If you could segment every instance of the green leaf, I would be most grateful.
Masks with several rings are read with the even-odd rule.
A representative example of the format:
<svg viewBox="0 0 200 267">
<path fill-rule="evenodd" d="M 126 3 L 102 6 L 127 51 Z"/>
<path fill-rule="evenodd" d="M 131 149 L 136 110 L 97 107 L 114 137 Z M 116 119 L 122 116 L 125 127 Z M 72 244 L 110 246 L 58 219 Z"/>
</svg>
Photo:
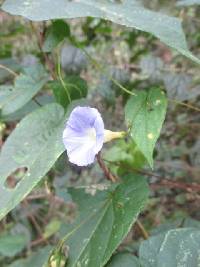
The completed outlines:
<svg viewBox="0 0 200 267">
<path fill-rule="evenodd" d="M 157 88 L 153 88 L 148 91 L 135 91 L 136 95 L 131 97 L 128 101 L 125 108 L 125 117 L 127 124 L 130 128 L 130 132 L 131 136 L 138 147 L 144 155 L 148 161 L 151 167 L 153 167 L 153 150 L 160 133 L 163 122 L 165 118 L 166 111 L 167 105 L 167 100 L 165 96 L 164 92 Z"/>
<path fill-rule="evenodd" d="M 72 196 L 73 201 L 78 204 L 79 215 L 72 226 L 67 227 L 67 235 L 65 238 L 66 244 L 69 248 L 69 255 L 67 267 L 78 266 L 97 267 L 101 267 L 105 265 L 114 251 L 125 237 L 133 224 L 136 220 L 139 213 L 140 213 L 146 202 L 148 197 L 148 188 L 144 177 L 138 176 L 127 176 L 121 184 L 116 184 L 108 190 L 96 192 L 95 196 L 87 193 L 90 190 L 76 189 L 69 189 L 68 191 Z M 66 229 L 64 228 L 61 234 L 62 238 Z"/>
<path fill-rule="evenodd" d="M 144 166 L 147 162 L 145 157 L 144 156 L 135 144 L 132 139 L 126 140 L 121 139 L 116 142 L 114 146 L 113 146 L 108 149 L 104 149 L 103 152 L 103 158 L 108 161 L 108 166 L 112 173 L 116 174 L 118 176 L 123 176 L 123 174 L 127 174 L 127 169 L 130 169 L 134 167 L 134 168 L 139 169 L 143 168 Z"/>
<path fill-rule="evenodd" d="M 26 246 L 28 242 L 27 236 L 23 234 L 15 234 L 15 235 L 8 233 L 9 234 L 4 234 L 0 236 L 0 255 L 9 257 L 13 257 L 22 251 Z"/>
<path fill-rule="evenodd" d="M 41 106 L 55 102 L 55 98 L 51 95 L 43 94 L 45 95 L 39 95 L 34 98 L 37 101 L 32 100 L 30 101 L 21 108 L 15 112 L 7 116 L 5 116 L 3 117 L 3 121 L 9 122 L 11 121 L 15 121 L 15 122 L 20 120 L 30 113 L 37 109 Z"/>
<path fill-rule="evenodd" d="M 49 83 L 49 87 L 53 90 L 54 95 L 58 103 L 62 105 L 65 109 L 70 104 L 68 96 L 69 93 L 71 100 L 77 100 L 75 99 L 85 98 L 87 95 L 88 90 L 86 81 L 79 77 L 80 76 L 71 75 L 64 79 L 65 87 L 64 89 L 63 85 L 58 81 L 53 81 Z M 68 92 L 68 93 L 66 92 L 67 90 Z"/>
<path fill-rule="evenodd" d="M 173 267 L 182 266 L 195 267 L 199 265 L 200 237 L 200 232 L 198 229 L 190 228 L 181 228 L 179 229 L 175 229 L 156 236 L 152 237 L 148 240 L 143 242 L 140 247 L 139 253 L 141 262 L 143 267 L 153 267 L 157 266 L 162 267 Z"/>
<path fill-rule="evenodd" d="M 46 225 L 45 230 L 43 236 L 46 240 L 47 239 L 59 231 L 61 225 L 61 221 L 57 219 L 54 219 L 52 220 Z"/>
<path fill-rule="evenodd" d="M 64 147 L 62 143 L 62 132 L 64 125 L 64 112 L 62 107 L 57 104 L 49 104 L 35 111 L 27 116 L 18 124 L 16 128 L 7 139 L 2 149 L 0 156 L 0 193 L 1 197 L 0 206 L 0 219 L 2 218 L 22 200 L 44 176 L 52 166 L 64 150 Z M 18 169 L 26 166 L 27 171 L 23 178 L 18 182 L 15 188 L 11 189 L 7 188 L 5 184 L 8 176 Z"/>
<path fill-rule="evenodd" d="M 59 0 L 53 3 L 49 0 L 43 1 L 35 0 L 34 3 L 26 0 L 6 0 L 2 7 L 4 11 L 6 11 L 14 15 L 20 15 L 32 20 L 39 21 L 52 19 L 67 18 L 96 17 L 112 21 L 112 22 L 141 30 L 153 34 L 163 42 L 169 46 L 176 49 L 182 54 L 193 60 L 199 64 L 200 60 L 193 55 L 188 49 L 184 33 L 181 25 L 181 21 L 177 18 L 168 16 L 145 8 L 135 0 L 112 1 L 106 0 L 81 0 L 77 1 L 65 0 Z"/>
<path fill-rule="evenodd" d="M 123 253 L 119 254 L 118 254 L 114 256 L 111 260 L 111 262 L 106 266 L 109 267 L 141 267 L 140 263 L 139 262 L 138 258 L 132 255 L 127 253 L 125 254 L 126 253 L 122 254 Z"/>
<path fill-rule="evenodd" d="M 177 6 L 185 6 L 196 5 L 200 5 L 200 0 L 180 0 L 179 2 L 178 0 Z"/>
<path fill-rule="evenodd" d="M 19 259 L 14 262 L 7 267 L 41 267 L 45 265 L 48 260 L 48 257 L 50 252 L 52 248 L 51 246 L 46 246 L 48 247 L 40 248 L 40 251 L 36 252 L 32 254 L 27 258 L 23 259 Z"/>
<path fill-rule="evenodd" d="M 32 97 L 36 95 L 37 93 L 44 85 L 47 82 L 48 78 L 47 74 L 42 66 L 43 65 L 36 65 L 36 66 L 25 69 L 24 73 L 19 75 L 15 80 L 14 86 L 10 85 L 0 86 L 0 107 L 1 115 L 2 117 L 7 116 L 13 113 L 24 106 L 24 105 L 30 101 Z"/>
<path fill-rule="evenodd" d="M 65 38 L 70 36 L 70 28 L 68 24 L 62 20 L 57 20 L 52 23 L 52 24 L 48 29 L 46 34 L 45 39 L 43 46 L 43 51 L 46 52 L 50 52 L 55 48 L 56 48 L 58 44 L 62 42 Z"/>
</svg>

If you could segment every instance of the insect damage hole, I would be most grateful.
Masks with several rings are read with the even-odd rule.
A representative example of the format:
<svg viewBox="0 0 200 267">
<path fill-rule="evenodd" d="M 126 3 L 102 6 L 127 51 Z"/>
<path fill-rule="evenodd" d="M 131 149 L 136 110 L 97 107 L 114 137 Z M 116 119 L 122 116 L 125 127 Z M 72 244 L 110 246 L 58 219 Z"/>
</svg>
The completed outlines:
<svg viewBox="0 0 200 267">
<path fill-rule="evenodd" d="M 28 168 L 26 167 L 20 167 L 22 168 L 18 168 L 9 175 L 6 179 L 4 183 L 4 186 L 9 189 L 14 189 L 19 182 L 19 181 L 23 179 L 23 178 L 26 174 L 28 170 Z"/>
</svg>

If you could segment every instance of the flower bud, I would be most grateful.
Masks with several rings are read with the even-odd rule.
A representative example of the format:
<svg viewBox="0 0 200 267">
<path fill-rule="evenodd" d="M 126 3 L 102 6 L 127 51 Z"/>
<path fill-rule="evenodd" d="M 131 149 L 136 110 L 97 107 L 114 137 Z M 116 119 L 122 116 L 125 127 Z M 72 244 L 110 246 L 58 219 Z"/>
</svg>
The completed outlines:
<svg viewBox="0 0 200 267">
<path fill-rule="evenodd" d="M 115 132 L 108 130 L 105 129 L 104 132 L 104 143 L 110 142 L 111 141 L 115 139 L 124 138 L 126 136 L 126 132 L 123 131 L 119 132 Z"/>
</svg>

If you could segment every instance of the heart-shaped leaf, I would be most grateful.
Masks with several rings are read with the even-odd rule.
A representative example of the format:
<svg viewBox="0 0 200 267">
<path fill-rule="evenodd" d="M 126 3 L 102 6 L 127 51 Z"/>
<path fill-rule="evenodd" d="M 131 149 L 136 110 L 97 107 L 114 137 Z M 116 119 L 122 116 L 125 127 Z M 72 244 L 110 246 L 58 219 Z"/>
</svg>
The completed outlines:
<svg viewBox="0 0 200 267">
<path fill-rule="evenodd" d="M 103 191 L 97 191 L 95 195 L 88 194 L 82 189 L 69 189 L 69 193 L 70 193 L 74 202 L 78 204 L 79 215 L 72 226 L 63 228 L 62 235 L 67 232 L 66 236 L 64 239 L 69 249 L 67 267 L 77 266 L 94 267 L 101 267 L 105 265 L 114 251 L 126 235 L 147 201 L 148 195 L 148 188 L 144 177 L 138 176 L 129 176 L 124 178 L 124 180 L 121 184 L 115 185 L 110 189 Z M 92 191 L 94 192 L 94 187 Z"/>
<path fill-rule="evenodd" d="M 143 267 L 153 267 L 157 266 L 162 267 L 175 267 L 180 266 L 197 267 L 199 264 L 200 239 L 200 230 L 193 228 L 184 228 L 180 229 L 174 229 L 159 235 L 150 238 L 149 240 L 145 241 L 141 244 L 139 253 L 141 262 Z"/>
<path fill-rule="evenodd" d="M 64 150 L 64 147 L 62 143 L 62 130 L 64 126 L 64 112 L 62 107 L 57 104 L 49 104 L 37 110 L 30 114 L 21 121 L 5 142 L 0 155 L 0 193 L 1 197 L 0 206 L 0 219 L 2 218 L 22 200 L 33 188 L 49 170 Z M 11 189 L 6 187 L 6 178 L 16 170 L 23 167 L 27 168 L 27 171 L 23 178 L 19 181 L 15 187 Z"/>
<path fill-rule="evenodd" d="M 55 1 L 47 0 L 36 0 L 32 1 L 22 0 L 6 0 L 2 7 L 4 11 L 6 11 L 14 15 L 20 15 L 32 20 L 39 21 L 52 19 L 67 18 L 92 17 L 96 17 L 112 21 L 116 23 L 148 32 L 154 35 L 170 47 L 174 48 L 184 55 L 193 60 L 199 64 L 200 60 L 194 56 L 192 54 L 188 49 L 184 33 L 182 29 L 181 22 L 179 19 L 172 17 L 144 8 L 138 1 L 134 0 L 111 1 L 109 0 L 81 0 L 77 1 L 65 0 L 59 0 Z"/>
<path fill-rule="evenodd" d="M 128 101 L 125 108 L 125 116 L 128 127 L 130 127 L 130 132 L 131 136 L 138 147 L 144 155 L 148 161 L 151 167 L 153 167 L 153 150 L 160 133 L 163 122 L 165 118 L 166 111 L 167 105 L 167 100 L 164 92 L 157 88 L 153 88 L 148 91 L 135 91 L 135 96 L 132 96 Z"/>
<path fill-rule="evenodd" d="M 24 73 L 20 74 L 15 80 L 15 82 L 13 86 L 12 85 L 8 85 L 0 86 L 0 114 L 2 118 L 3 118 L 11 114 L 12 114 L 21 108 L 32 99 L 32 97 L 36 95 L 38 91 L 42 88 L 47 81 L 48 80 L 48 76 L 42 65 L 35 65 L 37 66 L 30 67 L 24 70 Z"/>
</svg>

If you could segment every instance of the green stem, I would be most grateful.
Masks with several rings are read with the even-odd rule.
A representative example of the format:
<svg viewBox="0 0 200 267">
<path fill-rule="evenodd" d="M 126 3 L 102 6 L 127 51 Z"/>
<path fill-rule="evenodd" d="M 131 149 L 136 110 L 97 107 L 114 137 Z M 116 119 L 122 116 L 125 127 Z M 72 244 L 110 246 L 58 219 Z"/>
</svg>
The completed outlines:
<svg viewBox="0 0 200 267">
<path fill-rule="evenodd" d="M 19 76 L 18 75 L 18 74 L 9 68 L 1 64 L 0 63 L 0 68 L 5 70 L 11 74 L 15 77 Z"/>
<path fill-rule="evenodd" d="M 136 94 L 132 92 L 123 86 L 115 79 L 110 75 L 107 72 L 90 54 L 82 47 L 75 41 L 73 39 L 74 44 L 85 53 L 88 58 L 97 69 L 102 73 L 109 79 L 117 86 L 122 90 L 131 95 L 135 96 Z M 200 108 L 194 106 L 189 104 L 172 99 L 169 99 L 169 101 L 179 105 L 181 105 L 196 111 L 199 111 L 200 113 Z"/>
<path fill-rule="evenodd" d="M 200 112 L 200 108 L 194 106 L 180 101 L 172 99 L 168 99 L 170 103 L 171 102 L 179 105 L 181 105 L 190 109 Z"/>
<path fill-rule="evenodd" d="M 144 238 L 144 239 L 148 239 L 149 237 L 149 235 L 142 223 L 139 221 L 139 218 L 136 222 L 136 223 L 142 234 Z"/>
<path fill-rule="evenodd" d="M 58 62 L 57 67 L 58 77 L 67 95 L 69 103 L 71 103 L 71 97 L 66 85 L 62 77 L 61 70 L 61 66 L 59 54 L 58 55 Z"/>
<path fill-rule="evenodd" d="M 88 58 L 97 69 L 102 73 L 117 86 L 122 90 L 127 93 L 131 95 L 135 96 L 135 93 L 132 92 L 126 88 L 122 85 L 115 79 L 109 74 L 107 72 L 91 55 L 83 48 L 81 47 L 77 44 L 76 43 L 77 47 L 78 47 L 85 53 Z"/>
</svg>

